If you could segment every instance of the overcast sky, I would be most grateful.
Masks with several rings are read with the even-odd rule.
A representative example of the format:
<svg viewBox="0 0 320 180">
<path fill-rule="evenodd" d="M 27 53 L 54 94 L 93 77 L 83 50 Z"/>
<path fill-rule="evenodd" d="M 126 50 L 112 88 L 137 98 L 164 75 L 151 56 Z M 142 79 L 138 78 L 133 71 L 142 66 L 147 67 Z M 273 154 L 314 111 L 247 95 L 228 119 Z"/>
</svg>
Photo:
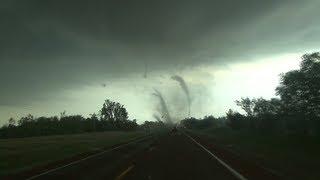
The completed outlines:
<svg viewBox="0 0 320 180">
<path fill-rule="evenodd" d="M 278 83 L 278 74 L 298 67 L 301 55 L 307 52 L 318 51 L 320 46 L 319 0 L 270 0 L 266 1 L 258 0 L 140 0 L 51 0 L 0 0 L 0 7 L 0 125 L 10 117 L 20 117 L 29 113 L 36 115 L 56 115 L 65 110 L 70 114 L 76 113 L 86 115 L 97 112 L 106 98 L 120 102 L 126 106 L 130 116 L 139 120 L 152 120 L 152 116 L 157 110 L 158 101 L 152 94 L 155 88 L 161 92 L 168 104 L 169 110 L 176 119 L 185 117 L 187 112 L 186 99 L 177 82 L 172 80 L 170 76 L 179 75 L 184 78 L 189 88 L 192 103 L 191 115 L 199 117 L 210 114 L 222 115 L 230 108 L 234 108 L 234 101 L 242 96 L 270 98 L 274 96 L 274 89 Z"/>
</svg>

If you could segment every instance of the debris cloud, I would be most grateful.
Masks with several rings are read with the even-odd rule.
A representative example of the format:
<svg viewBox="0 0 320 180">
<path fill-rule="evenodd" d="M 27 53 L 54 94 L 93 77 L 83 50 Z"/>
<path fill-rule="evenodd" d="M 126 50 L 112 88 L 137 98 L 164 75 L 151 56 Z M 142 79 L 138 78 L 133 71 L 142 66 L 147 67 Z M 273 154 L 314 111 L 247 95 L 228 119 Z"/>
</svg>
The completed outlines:
<svg viewBox="0 0 320 180">
<path fill-rule="evenodd" d="M 155 114 L 153 114 L 154 120 L 155 118 L 158 122 L 162 122 L 161 118 L 157 115 Z"/>
</svg>

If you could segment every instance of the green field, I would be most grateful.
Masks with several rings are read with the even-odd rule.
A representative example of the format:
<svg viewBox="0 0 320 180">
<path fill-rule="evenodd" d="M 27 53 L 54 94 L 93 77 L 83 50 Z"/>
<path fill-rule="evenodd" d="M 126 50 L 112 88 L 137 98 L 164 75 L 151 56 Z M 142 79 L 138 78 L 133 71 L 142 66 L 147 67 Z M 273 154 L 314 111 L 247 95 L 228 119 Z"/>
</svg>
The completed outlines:
<svg viewBox="0 0 320 180">
<path fill-rule="evenodd" d="M 320 161 L 320 137 L 293 136 L 283 135 L 284 136 L 276 135 L 263 135 L 258 133 L 254 133 L 246 131 L 234 131 L 230 129 L 225 128 L 221 129 L 208 129 L 194 132 L 208 136 L 213 139 L 212 140 L 236 153 L 255 160 L 267 167 L 279 172 L 279 173 L 290 174 L 294 176 L 301 176 L 305 179 L 320 179 L 320 173 L 318 169 L 318 165 Z"/>
<path fill-rule="evenodd" d="M 25 138 L 5 139 L 0 140 L 0 175 L 11 173 L 14 173 L 29 169 L 35 166 L 44 165 L 48 163 L 67 158 L 83 153 L 110 147 L 114 145 L 126 142 L 142 136 L 146 133 L 140 132 L 119 132 L 115 131 L 113 132 L 89 133 L 82 134 L 49 136 Z"/>
</svg>

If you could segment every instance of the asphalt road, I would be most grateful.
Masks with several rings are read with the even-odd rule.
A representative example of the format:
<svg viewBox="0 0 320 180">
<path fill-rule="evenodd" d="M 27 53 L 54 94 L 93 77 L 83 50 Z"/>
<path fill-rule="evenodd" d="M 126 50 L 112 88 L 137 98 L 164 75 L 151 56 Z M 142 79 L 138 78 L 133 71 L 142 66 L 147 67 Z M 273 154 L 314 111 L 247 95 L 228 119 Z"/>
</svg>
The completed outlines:
<svg viewBox="0 0 320 180">
<path fill-rule="evenodd" d="M 178 179 L 199 179 L 203 180 L 210 179 L 210 180 L 217 179 L 229 180 L 230 179 L 236 179 L 227 169 L 220 164 L 205 151 L 193 142 L 187 137 L 181 133 L 174 133 L 161 138 L 152 146 L 149 149 L 134 165 L 134 166 L 122 179 L 142 179 L 151 180 Z"/>
<path fill-rule="evenodd" d="M 129 144 L 125 146 L 82 161 L 36 177 L 30 179 L 50 179 L 78 179 L 114 179 L 155 180 L 173 179 L 174 180 L 181 179 L 185 180 L 198 179 L 204 180 L 209 179 L 227 180 L 232 179 L 241 179 L 229 169 L 220 162 L 210 152 L 186 135 L 180 132 L 173 133 L 172 132 L 157 136 L 153 136 L 145 140 Z"/>
</svg>

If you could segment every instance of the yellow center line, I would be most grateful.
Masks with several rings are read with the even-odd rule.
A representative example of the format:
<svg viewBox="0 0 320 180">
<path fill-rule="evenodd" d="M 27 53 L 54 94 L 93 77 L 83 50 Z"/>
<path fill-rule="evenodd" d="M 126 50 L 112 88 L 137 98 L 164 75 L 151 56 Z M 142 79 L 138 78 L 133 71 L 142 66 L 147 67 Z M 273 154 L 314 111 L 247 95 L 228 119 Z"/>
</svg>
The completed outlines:
<svg viewBox="0 0 320 180">
<path fill-rule="evenodd" d="M 134 165 L 132 165 L 130 166 L 118 176 L 114 179 L 116 180 L 120 180 L 124 178 L 126 174 L 134 168 Z"/>
</svg>

